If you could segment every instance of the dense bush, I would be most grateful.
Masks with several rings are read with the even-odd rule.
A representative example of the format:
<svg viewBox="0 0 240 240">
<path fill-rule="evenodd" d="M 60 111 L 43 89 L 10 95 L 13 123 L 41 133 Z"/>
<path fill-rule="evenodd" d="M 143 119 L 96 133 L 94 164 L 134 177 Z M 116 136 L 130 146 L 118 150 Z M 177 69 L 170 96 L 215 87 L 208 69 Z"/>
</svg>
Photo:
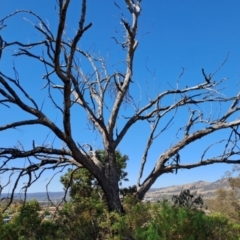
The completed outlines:
<svg viewBox="0 0 240 240">
<path fill-rule="evenodd" d="M 102 221 L 100 225 L 106 227 L 101 229 L 101 234 L 106 237 L 100 239 L 114 239 L 118 240 L 125 239 L 148 240 L 154 240 L 158 239 L 163 240 L 210 240 L 233 239 L 237 240 L 240 235 L 240 226 L 232 223 L 228 219 L 222 215 L 217 215 L 209 216 L 204 213 L 205 212 L 183 207 L 173 207 L 169 202 L 163 201 L 165 202 L 152 204 L 148 203 L 136 203 L 128 213 L 124 216 L 114 213 L 108 213 L 106 217 Z"/>
<path fill-rule="evenodd" d="M 26 239 L 31 240 L 49 240 L 53 239 L 66 240 L 90 240 L 94 239 L 105 240 L 122 240 L 126 239 L 145 240 L 216 240 L 237 240 L 240 236 L 240 225 L 232 223 L 228 218 L 221 214 L 206 215 L 203 211 L 192 209 L 188 207 L 174 206 L 167 201 L 159 203 L 143 203 L 139 202 L 134 198 L 129 196 L 124 199 L 124 207 L 126 212 L 123 216 L 115 212 L 108 212 L 107 207 L 102 203 L 91 199 L 83 201 L 79 204 L 71 202 L 65 204 L 62 210 L 60 210 L 55 220 L 52 221 L 40 219 L 38 212 L 39 208 L 36 202 L 30 202 L 8 223 L 2 223 L 0 227 L 0 239 L 3 240 L 13 239 L 20 240 Z"/>
<path fill-rule="evenodd" d="M 78 202 L 72 201 L 65 204 L 53 220 L 45 220 L 39 213 L 40 207 L 36 201 L 31 201 L 19 209 L 19 213 L 15 215 L 9 223 L 3 223 L 3 216 L 0 217 L 0 240 L 49 240 L 53 239 L 66 240 L 91 240 L 95 239 L 102 240 L 182 240 L 240 240 L 240 226 L 237 222 L 233 222 L 228 218 L 222 214 L 218 213 L 207 215 L 202 211 L 198 210 L 195 204 L 192 204 L 197 197 L 188 190 L 173 198 L 178 201 L 172 204 L 166 200 L 158 203 L 143 203 L 138 201 L 131 194 L 124 197 L 123 204 L 126 214 L 121 214 L 114 212 L 109 212 L 105 203 L 98 198 L 91 197 L 87 198 L 83 197 L 78 197 Z M 187 200 L 188 205 L 183 199 Z"/>
</svg>

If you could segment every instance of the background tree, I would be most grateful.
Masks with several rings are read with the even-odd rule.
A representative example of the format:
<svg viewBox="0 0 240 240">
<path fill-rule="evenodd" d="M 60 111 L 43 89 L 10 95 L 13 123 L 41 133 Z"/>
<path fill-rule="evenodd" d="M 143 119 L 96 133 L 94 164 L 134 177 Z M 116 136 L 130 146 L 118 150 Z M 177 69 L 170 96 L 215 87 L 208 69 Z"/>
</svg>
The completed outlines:
<svg viewBox="0 0 240 240">
<path fill-rule="evenodd" d="M 185 207 L 191 209 L 200 209 L 203 207 L 204 203 L 203 199 L 201 195 L 198 195 L 196 191 L 189 191 L 193 189 L 184 189 L 186 190 L 182 190 L 179 195 L 173 195 L 172 200 L 174 204 L 174 206 Z"/>
<path fill-rule="evenodd" d="M 101 188 L 97 180 L 87 169 L 83 168 L 78 168 L 76 169 L 68 169 L 67 173 L 62 176 L 60 180 L 61 182 L 64 186 L 65 191 L 69 189 L 70 189 L 70 197 L 75 200 L 81 198 L 89 198 L 97 195 L 101 198 L 103 198 L 103 194 L 101 190 Z M 127 172 L 123 171 L 126 167 L 126 161 L 128 160 L 128 156 L 124 155 L 122 155 L 118 150 L 116 151 L 115 151 L 117 171 L 118 175 L 119 183 L 120 187 L 122 185 L 122 181 L 128 181 L 127 176 Z M 97 158 L 100 160 L 103 165 L 105 164 L 106 154 L 106 152 L 101 150 L 97 150 L 96 153 Z"/>
<path fill-rule="evenodd" d="M 240 203 L 239 199 L 240 193 L 240 177 L 239 173 L 240 171 L 240 167 L 236 164 L 231 171 L 227 172 L 222 180 L 226 182 L 226 184 L 227 188 L 221 188 L 217 189 L 216 195 L 215 198 L 208 199 L 207 201 L 207 205 L 210 211 L 212 212 L 216 212 L 222 214 L 238 224 L 240 223 Z"/>
<path fill-rule="evenodd" d="M 136 186 L 136 197 L 141 200 L 157 178 L 166 173 L 176 173 L 180 169 L 189 169 L 216 163 L 239 163 L 238 157 L 239 153 L 238 145 L 239 137 L 239 94 L 231 96 L 225 95 L 223 83 L 228 79 L 216 79 L 216 74 L 226 60 L 210 75 L 203 69 L 200 83 L 182 87 L 177 82 L 176 87 L 161 91 L 155 90 L 155 97 L 146 90 L 147 99 L 138 101 L 132 93 L 138 88 L 134 72 L 138 67 L 134 65 L 135 55 L 139 41 L 137 34 L 139 18 L 141 13 L 141 0 L 126 0 L 114 4 L 121 14 L 120 21 L 124 32 L 124 36 L 120 33 L 113 37 L 116 43 L 116 47 L 121 49 L 123 54 L 119 54 L 123 65 L 120 69 L 113 64 L 110 68 L 106 59 L 80 44 L 83 38 L 91 29 L 92 23 L 88 23 L 87 6 L 87 0 L 82 0 L 80 14 L 74 14 L 77 22 L 76 29 L 68 33 L 68 12 L 71 4 L 80 4 L 69 0 L 58 0 L 58 17 L 56 25 L 51 29 L 48 23 L 38 15 L 30 10 L 18 10 L 1 19 L 1 61 L 8 50 L 13 50 L 13 59 L 31 59 L 30 63 L 32 68 L 42 67 L 45 71 L 43 77 L 45 84 L 43 90 L 49 96 L 40 100 L 34 97 L 39 91 L 29 93 L 22 81 L 18 69 L 14 61 L 12 74 L 3 69 L 0 73 L 0 101 L 1 113 L 18 110 L 25 113 L 23 118 L 17 116 L 0 126 L 1 133 L 15 129 L 31 130 L 33 126 L 39 126 L 48 130 L 61 145 L 54 142 L 47 143 L 45 139 L 39 146 L 37 135 L 33 137 L 31 146 L 27 147 L 20 141 L 15 145 L 0 147 L 0 153 L 1 161 L 0 174 L 8 174 L 9 180 L 1 187 L 1 191 L 13 182 L 11 193 L 11 199 L 23 177 L 26 181 L 22 189 L 25 194 L 28 188 L 41 177 L 44 171 L 51 169 L 62 171 L 69 165 L 79 168 L 86 168 L 98 182 L 104 193 L 109 210 L 123 211 L 119 195 L 119 176 L 115 152 L 130 130 L 140 122 L 144 122 L 150 126 L 150 130 L 141 161 L 139 174 Z M 150 172 L 143 175 L 144 169 L 154 142 L 173 125 L 179 123 L 177 114 L 188 116 L 184 123 L 176 126 L 177 131 L 175 140 L 168 149 L 161 152 Z M 31 41 L 24 41 L 17 39 L 11 42 L 6 38 L 3 31 L 9 28 L 10 20 L 20 14 L 25 16 L 36 31 Z M 73 118 L 83 125 L 83 114 L 87 118 L 86 123 L 91 134 L 93 129 L 101 136 L 102 146 L 106 155 L 104 163 L 98 158 L 92 142 L 86 144 L 84 135 L 79 136 L 74 132 Z M 181 156 L 183 151 L 197 141 L 205 141 L 209 135 L 220 131 L 224 132 L 220 141 L 209 143 L 198 159 L 191 163 L 185 163 Z M 61 123 L 54 120 L 50 112 L 45 110 L 55 108 L 61 116 Z M 222 152 L 213 151 L 217 145 Z M 217 113 L 212 114 L 212 109 L 220 109 Z"/>
<path fill-rule="evenodd" d="M 23 205 L 18 215 L 15 215 L 14 219 L 12 220 L 14 225 L 17 230 L 17 233 L 19 237 L 23 236 L 28 239 L 35 239 L 41 236 L 40 229 L 40 224 L 42 220 L 41 216 L 40 216 L 38 211 L 42 210 L 41 209 L 39 204 L 36 200 L 32 200 Z"/>
</svg>

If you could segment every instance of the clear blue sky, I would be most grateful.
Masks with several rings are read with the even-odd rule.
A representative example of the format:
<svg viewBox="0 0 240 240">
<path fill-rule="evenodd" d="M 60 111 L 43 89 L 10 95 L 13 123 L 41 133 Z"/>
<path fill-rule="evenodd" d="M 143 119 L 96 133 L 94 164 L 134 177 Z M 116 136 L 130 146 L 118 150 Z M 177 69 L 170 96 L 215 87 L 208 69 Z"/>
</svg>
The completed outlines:
<svg viewBox="0 0 240 240">
<path fill-rule="evenodd" d="M 228 60 L 215 77 L 217 79 L 228 77 L 227 88 L 224 92 L 229 95 L 234 95 L 239 90 L 240 70 L 240 2 L 236 0 L 201 0 L 183 1 L 171 0 L 143 0 L 138 35 L 139 44 L 135 59 L 133 81 L 141 86 L 141 91 L 137 88 L 132 90 L 136 99 L 141 93 L 144 99 L 147 80 L 151 94 L 156 90 L 162 91 L 175 85 L 182 68 L 186 70 L 180 82 L 180 86 L 190 86 L 204 81 L 201 72 L 202 67 L 207 73 L 214 72 L 229 54 Z M 121 69 L 121 64 L 117 65 L 123 55 L 120 48 L 116 45 L 111 37 L 117 34 L 121 37 L 120 12 L 112 0 L 89 0 L 87 22 L 92 22 L 93 26 L 86 34 L 81 43 L 82 47 L 98 53 L 105 57 L 108 56 L 108 65 L 110 69 L 114 66 Z M 128 155 L 130 160 L 127 169 L 130 180 L 128 184 L 135 184 L 138 175 L 140 162 L 149 129 L 147 125 L 139 124 L 131 130 L 119 147 L 120 152 Z M 177 175 L 173 174 L 161 176 L 152 187 L 161 187 L 192 182 L 200 180 L 215 181 L 232 167 L 222 164 L 181 171 Z M 48 22 L 51 29 L 55 33 L 58 16 L 55 9 L 56 0 L 0 0 L 0 19 L 17 9 L 30 9 L 35 12 Z M 47 93 L 39 89 L 45 84 L 41 78 L 45 70 L 39 65 L 35 65 L 25 58 L 15 59 L 16 66 L 19 71 L 20 80 L 24 87 L 41 103 L 46 98 Z M 7 26 L 0 33 L 6 42 L 17 40 L 30 42 L 42 37 L 32 27 L 30 21 L 36 21 L 22 14 L 6 22 Z M 49 132 L 41 128 L 32 127 L 19 130 L 10 130 L 5 133 L 0 132 L 0 146 L 11 146 L 19 140 L 26 148 L 30 147 L 34 137 L 40 145 Z M 153 167 L 158 156 L 172 144 L 177 141 L 176 136 L 176 128 L 184 124 L 185 116 L 180 115 L 168 133 L 159 138 L 151 151 L 146 169 L 145 176 Z M 76 130 L 76 140 L 82 143 L 87 142 L 91 143 L 97 148 L 101 147 L 100 137 L 95 133 L 86 130 L 86 119 L 76 112 L 76 119 L 73 124 Z M 215 135 L 203 143 L 195 143 L 182 154 L 182 162 L 188 163 L 199 160 L 203 146 L 220 137 L 224 132 L 219 135 Z M 71 36 L 77 25 L 77 17 L 80 7 L 80 1 L 72 0 L 68 21 L 67 33 Z M 13 76 L 12 66 L 13 60 L 11 56 L 15 47 L 11 47 L 8 51 L 4 52 L 0 64 L 0 71 Z M 16 109 L 12 111 L 0 106 L 1 115 L 0 126 L 14 119 L 25 119 L 26 116 Z M 45 191 L 45 184 L 53 172 L 48 172 L 30 191 Z M 44 110 L 55 122 L 60 121 L 60 114 L 49 105 L 45 105 Z M 50 188 L 51 191 L 60 191 L 63 187 L 58 183 L 59 174 L 53 182 Z M 117 0 L 118 5 L 123 6 L 123 0 Z M 51 142 L 54 138 L 50 135 L 47 141 Z M 61 146 L 61 142 L 56 142 L 56 146 Z"/>
</svg>

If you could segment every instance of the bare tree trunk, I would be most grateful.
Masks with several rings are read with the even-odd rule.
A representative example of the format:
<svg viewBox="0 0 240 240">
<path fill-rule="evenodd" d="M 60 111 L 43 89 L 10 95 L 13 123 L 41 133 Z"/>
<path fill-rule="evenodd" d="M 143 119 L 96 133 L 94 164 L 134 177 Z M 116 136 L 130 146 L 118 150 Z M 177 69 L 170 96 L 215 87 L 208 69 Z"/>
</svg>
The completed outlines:
<svg viewBox="0 0 240 240">
<path fill-rule="evenodd" d="M 120 202 L 119 191 L 118 185 L 116 186 L 111 186 L 107 184 L 109 183 L 105 183 L 101 185 L 105 195 L 107 204 L 109 211 L 115 211 L 119 213 L 123 213 L 124 212 L 121 201 Z"/>
<path fill-rule="evenodd" d="M 110 211 L 118 211 L 116 212 L 122 213 L 123 212 L 123 208 L 120 200 L 119 191 L 119 177 L 116 170 L 116 164 L 115 149 L 111 146 L 109 146 L 107 150 L 107 156 L 105 169 L 105 173 L 106 177 L 108 180 L 108 182 L 105 182 L 101 185 L 104 190 L 108 207 Z"/>
</svg>

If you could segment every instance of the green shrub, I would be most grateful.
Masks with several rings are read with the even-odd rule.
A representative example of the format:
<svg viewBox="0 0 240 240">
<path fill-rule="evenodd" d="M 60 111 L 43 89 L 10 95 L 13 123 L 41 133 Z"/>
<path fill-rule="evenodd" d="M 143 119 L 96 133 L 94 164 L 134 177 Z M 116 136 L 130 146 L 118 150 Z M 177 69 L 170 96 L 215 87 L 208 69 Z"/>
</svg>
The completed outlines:
<svg viewBox="0 0 240 240">
<path fill-rule="evenodd" d="M 39 208 L 37 202 L 30 202 L 22 208 L 20 213 L 9 223 L 1 223 L 0 230 L 0 240 L 22 239 L 35 240 L 49 240 L 53 239 L 66 240 L 88 240 L 96 239 L 101 240 L 227 240 L 240 240 L 240 225 L 232 222 L 225 216 L 221 214 L 215 214 L 207 215 L 202 211 L 189 207 L 174 206 L 167 201 L 156 203 L 143 203 L 138 201 L 132 196 L 126 196 L 123 203 L 125 211 L 125 215 L 114 212 L 109 212 L 105 204 L 96 199 L 87 199 L 83 198 L 79 203 L 73 202 L 66 203 L 54 221 L 42 220 L 37 213 Z"/>
</svg>

